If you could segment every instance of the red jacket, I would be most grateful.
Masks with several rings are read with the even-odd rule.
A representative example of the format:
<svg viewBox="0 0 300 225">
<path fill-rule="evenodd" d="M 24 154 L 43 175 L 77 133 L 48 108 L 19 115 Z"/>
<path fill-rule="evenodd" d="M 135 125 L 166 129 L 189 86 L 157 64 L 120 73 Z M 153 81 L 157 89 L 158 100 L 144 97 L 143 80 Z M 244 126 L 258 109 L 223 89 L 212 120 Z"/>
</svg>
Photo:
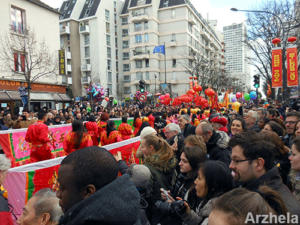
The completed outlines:
<svg viewBox="0 0 300 225">
<path fill-rule="evenodd" d="M 93 142 L 93 145 L 97 146 L 99 144 L 98 139 L 99 135 L 98 130 L 98 126 L 96 122 L 86 122 L 85 124 L 86 130 L 87 128 L 88 133 L 91 137 Z"/>
<path fill-rule="evenodd" d="M 129 124 L 125 123 L 121 123 L 118 128 L 118 130 L 121 134 L 123 140 L 125 140 L 130 139 L 133 134 L 132 128 Z"/>
<path fill-rule="evenodd" d="M 77 140 L 77 137 L 75 132 L 69 132 L 66 136 L 63 143 L 63 147 L 66 154 L 69 154 L 76 150 L 91 146 L 93 145 L 93 143 L 92 139 L 90 135 L 86 133 L 83 133 L 83 134 L 80 145 L 78 148 L 75 148 L 75 140 Z"/>
</svg>

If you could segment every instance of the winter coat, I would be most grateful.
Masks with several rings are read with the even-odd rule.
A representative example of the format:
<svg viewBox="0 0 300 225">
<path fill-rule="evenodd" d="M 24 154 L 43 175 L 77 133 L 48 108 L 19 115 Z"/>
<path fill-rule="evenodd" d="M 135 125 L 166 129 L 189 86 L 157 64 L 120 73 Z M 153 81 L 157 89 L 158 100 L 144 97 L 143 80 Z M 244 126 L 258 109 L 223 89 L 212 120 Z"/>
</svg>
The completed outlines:
<svg viewBox="0 0 300 225">
<path fill-rule="evenodd" d="M 9 211 L 7 196 L 4 195 L 5 191 L 3 187 L 3 186 L 0 185 L 0 222 L 1 220 L 0 224 L 7 225 L 13 225 L 13 222 L 11 213 Z"/>
<path fill-rule="evenodd" d="M 247 182 L 242 185 L 249 190 L 256 191 L 261 185 L 265 185 L 278 192 L 281 197 L 285 203 L 288 210 L 291 214 L 296 214 L 299 218 L 300 216 L 300 205 L 299 203 L 292 194 L 286 185 L 283 184 L 282 180 L 277 167 L 274 167 L 268 171 L 263 175 L 257 179 Z"/>
<path fill-rule="evenodd" d="M 129 175 L 123 175 L 100 189 L 93 194 L 89 197 L 79 202 L 69 209 L 65 214 L 60 220 L 59 225 L 131 225 L 140 225 L 139 211 L 140 205 L 140 197 L 138 192 L 135 186 L 130 180 Z"/>
<path fill-rule="evenodd" d="M 155 206 L 155 202 L 159 200 L 161 200 L 161 195 L 160 188 L 163 188 L 167 190 L 170 190 L 175 181 L 176 173 L 175 174 L 175 169 L 177 161 L 174 157 L 170 158 L 167 162 L 160 159 L 160 155 L 156 154 L 154 154 L 148 157 L 145 157 L 144 165 L 148 167 L 151 173 L 151 195 L 149 199 L 149 213 L 151 224 L 157 224 L 160 220 L 161 215 L 159 211 Z"/>
<path fill-rule="evenodd" d="M 214 201 L 216 198 L 212 198 L 207 202 L 205 203 L 201 202 L 198 206 L 195 211 L 193 210 L 192 209 L 189 213 L 185 213 L 182 217 L 183 221 L 182 225 L 207 225 L 208 223 L 208 217 L 212 210 L 212 206 Z"/>
<path fill-rule="evenodd" d="M 211 160 L 218 160 L 223 162 L 228 165 L 229 165 L 231 160 L 230 155 L 230 153 L 228 149 L 229 136 L 224 132 L 220 131 L 213 131 L 213 135 L 212 136 L 206 144 L 208 157 Z"/>
<path fill-rule="evenodd" d="M 296 199 L 298 200 L 298 201 L 300 205 L 300 173 L 296 171 L 292 170 L 291 169 L 290 176 L 289 174 L 293 190 L 293 193 Z"/>
</svg>

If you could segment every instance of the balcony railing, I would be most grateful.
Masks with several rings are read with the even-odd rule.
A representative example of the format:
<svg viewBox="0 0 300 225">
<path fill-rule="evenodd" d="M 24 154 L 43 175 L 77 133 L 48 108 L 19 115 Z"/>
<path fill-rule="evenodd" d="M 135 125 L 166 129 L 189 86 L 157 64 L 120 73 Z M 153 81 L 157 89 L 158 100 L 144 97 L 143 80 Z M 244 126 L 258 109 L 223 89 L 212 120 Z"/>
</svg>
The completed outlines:
<svg viewBox="0 0 300 225">
<path fill-rule="evenodd" d="M 81 25 L 79 29 L 79 32 L 82 33 L 89 33 L 89 26 L 87 25 Z"/>
<path fill-rule="evenodd" d="M 81 65 L 81 71 L 91 71 L 91 65 L 89 64 L 85 64 Z"/>
<path fill-rule="evenodd" d="M 62 26 L 60 29 L 60 34 L 70 34 L 70 28 L 67 24 L 66 26 Z"/>
</svg>

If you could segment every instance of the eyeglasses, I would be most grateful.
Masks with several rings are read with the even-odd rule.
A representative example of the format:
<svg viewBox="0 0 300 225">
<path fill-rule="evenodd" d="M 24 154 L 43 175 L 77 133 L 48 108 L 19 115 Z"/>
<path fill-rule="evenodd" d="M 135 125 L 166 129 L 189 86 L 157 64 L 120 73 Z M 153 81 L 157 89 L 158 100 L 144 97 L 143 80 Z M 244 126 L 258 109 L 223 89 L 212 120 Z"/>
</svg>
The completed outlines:
<svg viewBox="0 0 300 225">
<path fill-rule="evenodd" d="M 283 123 L 288 124 L 296 124 L 298 122 L 296 121 L 286 121 Z"/>
<path fill-rule="evenodd" d="M 251 161 L 253 159 L 247 159 L 241 160 L 231 159 L 231 162 L 235 164 L 239 164 L 239 163 L 247 161 Z"/>
</svg>

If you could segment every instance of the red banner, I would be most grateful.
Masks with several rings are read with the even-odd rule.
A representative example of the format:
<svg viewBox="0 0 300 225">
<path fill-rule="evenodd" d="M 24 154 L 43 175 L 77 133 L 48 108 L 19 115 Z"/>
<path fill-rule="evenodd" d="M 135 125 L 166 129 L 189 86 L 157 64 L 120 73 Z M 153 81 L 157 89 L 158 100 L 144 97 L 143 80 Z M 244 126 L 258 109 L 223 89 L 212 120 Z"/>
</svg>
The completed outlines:
<svg viewBox="0 0 300 225">
<path fill-rule="evenodd" d="M 294 86 L 298 86 L 298 71 L 297 66 L 298 68 L 297 57 L 297 47 L 290 47 L 292 48 L 287 48 L 287 86 L 290 87 Z"/>
<path fill-rule="evenodd" d="M 282 49 L 281 48 L 279 49 L 273 49 L 272 52 L 272 88 L 282 87 L 282 53 Z"/>
</svg>

